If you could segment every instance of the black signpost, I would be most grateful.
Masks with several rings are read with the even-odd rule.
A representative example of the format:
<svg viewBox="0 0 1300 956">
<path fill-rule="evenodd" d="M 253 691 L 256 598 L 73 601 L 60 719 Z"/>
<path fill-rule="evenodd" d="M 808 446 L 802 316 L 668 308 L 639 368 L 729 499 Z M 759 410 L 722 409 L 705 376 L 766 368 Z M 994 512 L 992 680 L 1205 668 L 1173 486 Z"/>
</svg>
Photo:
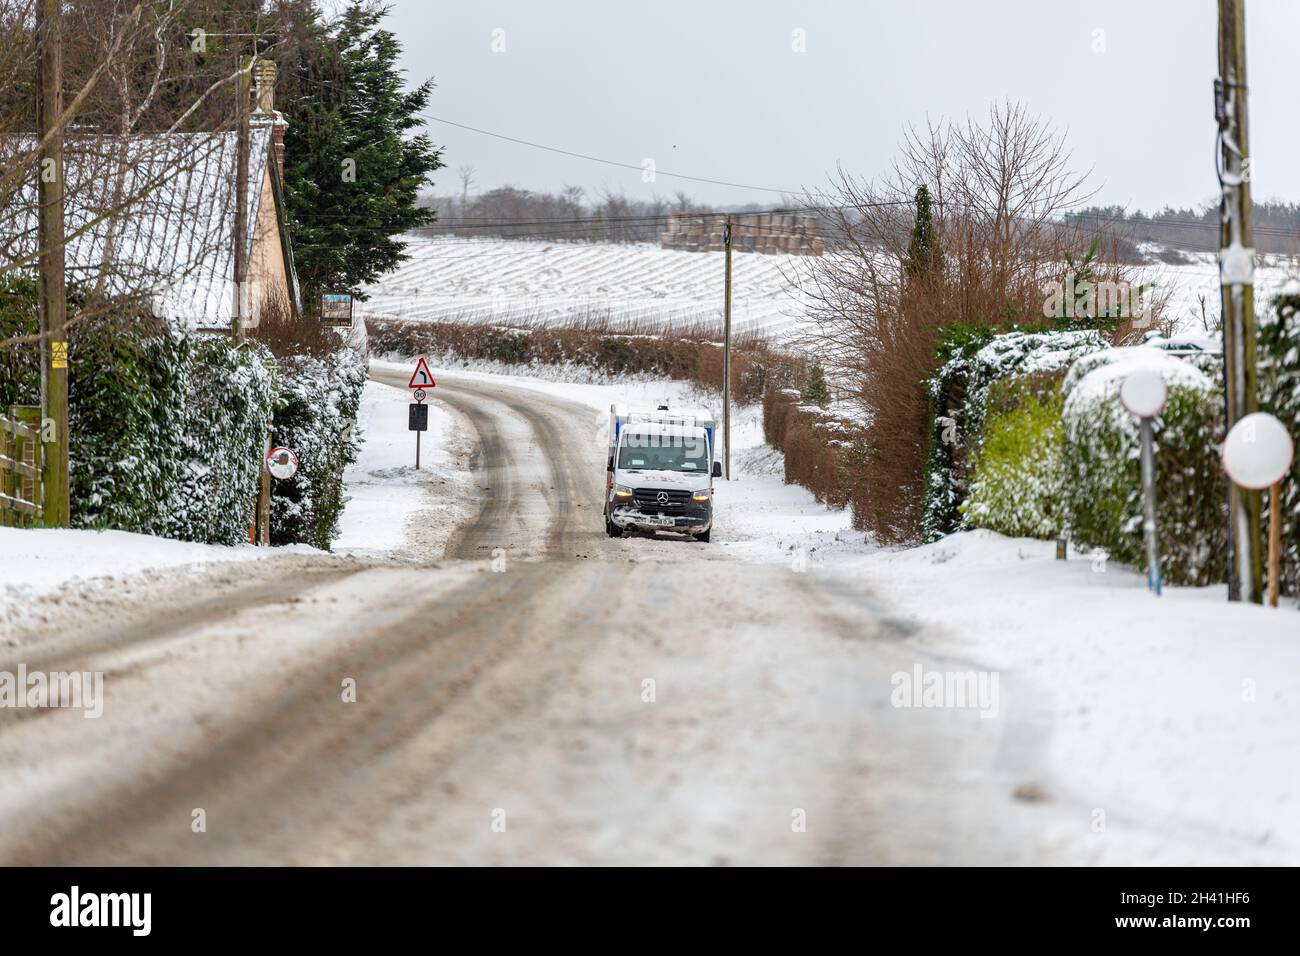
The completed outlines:
<svg viewBox="0 0 1300 956">
<path fill-rule="evenodd" d="M 428 430 L 428 409 L 424 404 L 426 397 L 425 387 L 432 388 L 436 385 L 425 360 L 421 356 L 407 386 L 414 390 L 412 396 L 416 401 L 409 406 L 408 430 L 416 432 L 416 469 L 420 468 L 420 446 L 421 432 Z"/>
<path fill-rule="evenodd" d="M 408 430 L 416 432 L 416 459 L 415 468 L 420 469 L 420 433 L 428 430 L 428 406 L 421 402 L 409 403 L 409 413 Z"/>
</svg>

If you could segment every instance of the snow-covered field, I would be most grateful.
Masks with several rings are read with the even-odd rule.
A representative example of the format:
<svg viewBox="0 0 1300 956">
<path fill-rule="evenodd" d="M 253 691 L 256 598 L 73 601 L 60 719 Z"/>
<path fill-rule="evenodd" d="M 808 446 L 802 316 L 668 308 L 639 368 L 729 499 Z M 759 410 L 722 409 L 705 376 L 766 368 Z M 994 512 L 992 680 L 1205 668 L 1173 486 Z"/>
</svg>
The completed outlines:
<svg viewBox="0 0 1300 956">
<path fill-rule="evenodd" d="M 557 322 L 606 313 L 612 321 L 652 325 L 706 321 L 720 324 L 723 299 L 723 254 L 665 250 L 653 244 L 609 244 L 498 239 L 407 237 L 411 259 L 366 292 L 371 298 L 357 307 L 360 315 L 423 321 Z M 804 302 L 790 281 L 806 258 L 737 252 L 733 258 L 733 320 L 736 330 L 753 330 L 778 339 L 799 330 L 806 322 Z M 1184 253 L 1189 262 L 1178 265 L 1155 263 L 1142 268 L 1142 281 L 1153 285 L 1156 298 L 1168 297 L 1167 314 L 1176 321 L 1179 333 L 1199 333 L 1219 312 L 1218 265 L 1213 253 Z M 1296 275 L 1296 264 L 1281 257 L 1266 257 L 1257 267 L 1256 303 L 1261 309 L 1287 278 Z"/>
<path fill-rule="evenodd" d="M 1221 310 L 1218 260 L 1214 253 L 1184 252 L 1184 256 L 1192 261 L 1186 264 L 1174 265 L 1158 263 L 1142 267 L 1143 281 L 1154 285 L 1154 294 L 1157 298 L 1167 292 L 1169 296 L 1166 314 L 1177 322 L 1177 333 L 1194 334 L 1206 331 L 1205 320 L 1212 326 Z M 1271 298 L 1276 295 L 1287 281 L 1297 277 L 1297 262 L 1278 256 L 1268 256 L 1258 259 L 1255 278 L 1255 300 L 1257 312 L 1264 312 Z"/>
<path fill-rule="evenodd" d="M 423 321 L 560 321 L 607 313 L 612 322 L 645 325 L 715 323 L 720 327 L 723 307 L 724 265 L 721 252 L 696 253 L 662 249 L 654 244 L 615 244 L 489 239 L 407 237 L 410 260 L 365 291 L 371 298 L 357 307 L 360 315 Z M 737 254 L 733 257 L 733 325 L 736 331 L 756 330 L 777 337 L 802 321 L 803 310 L 787 278 L 801 257 L 783 255 Z"/>
</svg>

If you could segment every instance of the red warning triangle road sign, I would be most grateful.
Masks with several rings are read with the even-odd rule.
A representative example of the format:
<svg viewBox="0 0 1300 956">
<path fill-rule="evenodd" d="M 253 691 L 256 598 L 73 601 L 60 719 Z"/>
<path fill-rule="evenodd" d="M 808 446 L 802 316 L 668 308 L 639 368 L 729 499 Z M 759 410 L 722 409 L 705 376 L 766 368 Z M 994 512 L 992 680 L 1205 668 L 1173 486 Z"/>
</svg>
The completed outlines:
<svg viewBox="0 0 1300 956">
<path fill-rule="evenodd" d="M 428 367 L 424 358 L 422 356 L 419 360 L 408 385 L 409 388 L 434 388 L 436 384 Z"/>
</svg>

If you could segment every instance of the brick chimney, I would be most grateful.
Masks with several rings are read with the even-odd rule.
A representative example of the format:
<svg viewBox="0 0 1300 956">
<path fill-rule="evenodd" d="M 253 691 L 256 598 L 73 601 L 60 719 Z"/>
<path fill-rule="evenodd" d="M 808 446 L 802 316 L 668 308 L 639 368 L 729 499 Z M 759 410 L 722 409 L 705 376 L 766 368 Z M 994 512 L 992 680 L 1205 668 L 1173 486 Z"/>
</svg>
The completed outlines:
<svg viewBox="0 0 1300 956">
<path fill-rule="evenodd" d="M 249 120 L 255 125 L 270 125 L 272 140 L 277 168 L 282 176 L 284 171 L 284 134 L 287 124 L 282 114 L 275 110 L 275 87 L 277 76 L 277 65 L 272 59 L 258 59 L 254 68 L 254 88 L 256 107 Z"/>
</svg>

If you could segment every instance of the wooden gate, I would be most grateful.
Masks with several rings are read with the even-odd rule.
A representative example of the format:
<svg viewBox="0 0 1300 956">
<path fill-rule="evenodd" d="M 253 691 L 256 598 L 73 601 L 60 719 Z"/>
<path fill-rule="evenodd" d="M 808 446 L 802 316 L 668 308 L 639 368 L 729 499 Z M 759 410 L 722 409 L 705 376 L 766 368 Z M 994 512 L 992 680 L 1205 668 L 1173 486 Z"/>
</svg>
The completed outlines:
<svg viewBox="0 0 1300 956">
<path fill-rule="evenodd" d="M 39 526 L 43 523 L 42 466 L 42 448 L 39 429 L 40 417 L 39 408 L 27 406 L 14 406 L 7 413 L 0 408 L 0 526 L 15 526 L 22 527 Z"/>
</svg>

